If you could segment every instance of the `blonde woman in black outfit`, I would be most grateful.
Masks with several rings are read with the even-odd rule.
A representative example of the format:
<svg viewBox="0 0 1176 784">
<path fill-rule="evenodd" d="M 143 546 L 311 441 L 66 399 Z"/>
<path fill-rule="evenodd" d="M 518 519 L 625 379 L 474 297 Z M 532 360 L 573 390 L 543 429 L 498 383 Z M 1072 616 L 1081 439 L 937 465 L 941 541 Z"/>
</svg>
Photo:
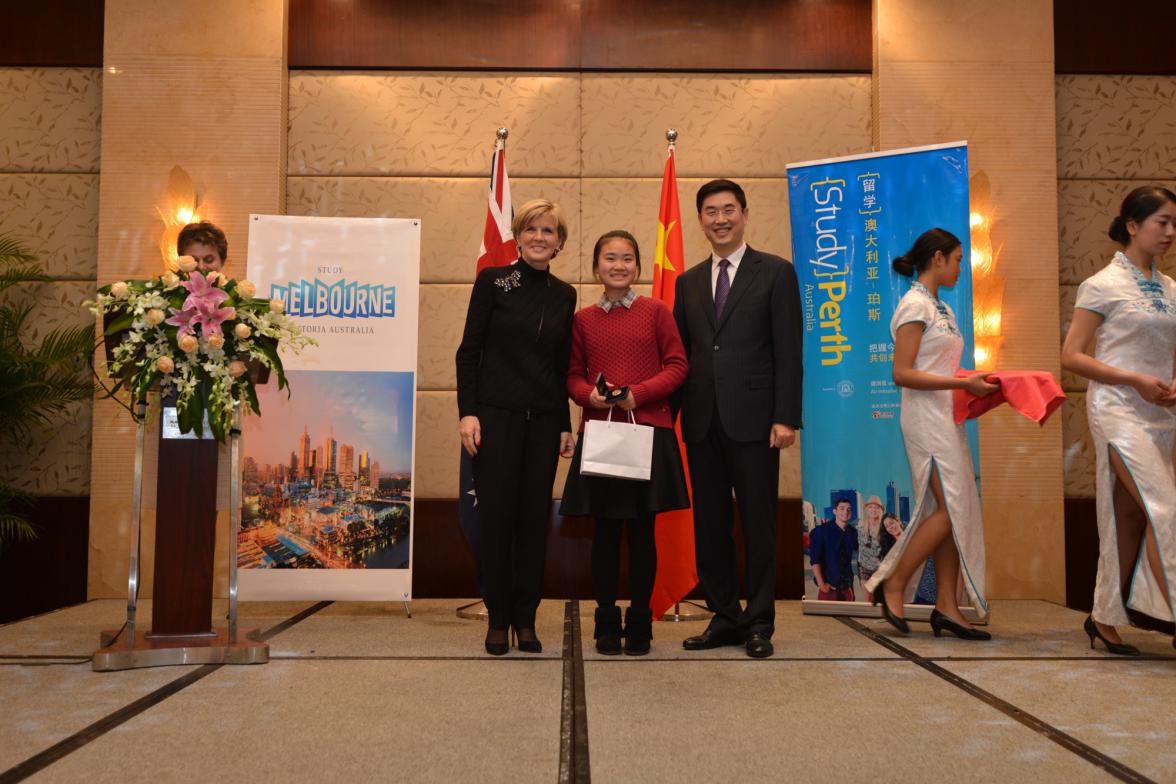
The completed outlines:
<svg viewBox="0 0 1176 784">
<path fill-rule="evenodd" d="M 549 265 L 567 241 L 567 227 L 557 204 L 540 198 L 522 205 L 511 226 L 520 249 L 520 258 L 510 266 L 485 268 L 476 278 L 469 305 L 463 338 L 456 355 L 459 432 L 463 447 L 472 457 L 481 527 L 480 553 L 489 626 L 484 649 L 494 656 L 508 652 L 510 626 L 515 628 L 519 650 L 538 654 L 543 649 L 535 631 L 535 615 L 541 596 L 551 492 L 559 456 L 571 457 L 574 449 L 565 380 L 569 360 L 572 318 L 576 307 L 576 290 L 550 273 Z"/>
</svg>

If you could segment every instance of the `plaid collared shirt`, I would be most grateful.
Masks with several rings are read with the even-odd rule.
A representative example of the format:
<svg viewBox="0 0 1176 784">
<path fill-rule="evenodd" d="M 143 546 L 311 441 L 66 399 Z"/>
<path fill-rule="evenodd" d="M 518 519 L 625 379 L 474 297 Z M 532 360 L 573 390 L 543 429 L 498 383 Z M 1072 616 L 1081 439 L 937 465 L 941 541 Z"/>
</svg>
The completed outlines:
<svg viewBox="0 0 1176 784">
<path fill-rule="evenodd" d="M 618 300 L 610 300 L 606 294 L 602 294 L 601 298 L 598 302 L 598 306 L 607 313 L 616 305 L 621 305 L 626 309 L 630 309 L 633 302 L 637 300 L 638 295 L 634 290 L 630 288 L 622 299 Z"/>
</svg>

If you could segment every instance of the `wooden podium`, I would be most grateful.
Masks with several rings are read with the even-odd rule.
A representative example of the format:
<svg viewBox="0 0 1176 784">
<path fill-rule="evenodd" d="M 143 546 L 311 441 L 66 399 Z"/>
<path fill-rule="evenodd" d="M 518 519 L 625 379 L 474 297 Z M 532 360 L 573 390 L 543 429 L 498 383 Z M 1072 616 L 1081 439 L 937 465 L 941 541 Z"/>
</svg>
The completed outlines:
<svg viewBox="0 0 1176 784">
<path fill-rule="evenodd" d="M 138 423 L 134 472 L 128 582 L 127 621 L 121 629 L 101 632 L 100 647 L 93 655 L 93 671 L 109 671 L 158 666 L 217 663 L 232 664 L 259 664 L 269 661 L 269 645 L 257 639 L 257 629 L 237 630 L 237 539 L 240 526 L 241 490 L 240 442 L 240 410 L 236 411 L 231 436 L 231 464 L 228 625 L 224 628 L 212 627 L 213 577 L 215 555 L 218 443 L 206 430 L 204 438 L 178 432 L 174 402 L 163 401 L 159 431 L 156 532 L 151 630 L 145 632 L 137 626 L 142 488 L 146 401 L 137 402 Z"/>
</svg>

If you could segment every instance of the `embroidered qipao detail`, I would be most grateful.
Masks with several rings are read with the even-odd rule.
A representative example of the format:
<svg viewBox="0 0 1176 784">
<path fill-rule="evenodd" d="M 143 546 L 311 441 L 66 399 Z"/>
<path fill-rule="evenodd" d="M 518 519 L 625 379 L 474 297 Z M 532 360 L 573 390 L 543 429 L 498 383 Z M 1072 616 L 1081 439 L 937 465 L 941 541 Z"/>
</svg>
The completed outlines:
<svg viewBox="0 0 1176 784">
<path fill-rule="evenodd" d="M 1130 271 L 1135 280 L 1141 295 L 1139 299 L 1124 303 L 1124 307 L 1132 311 L 1162 313 L 1176 315 L 1176 303 L 1166 294 L 1157 274 L 1153 262 L 1151 279 L 1146 278 L 1135 264 L 1130 261 L 1122 252 L 1117 252 L 1113 258 L 1113 262 Z"/>
<path fill-rule="evenodd" d="M 495 285 L 503 289 L 504 293 L 510 292 L 513 289 L 521 287 L 521 283 L 522 275 L 520 270 L 516 269 L 509 274 L 494 280 Z"/>
<path fill-rule="evenodd" d="M 913 281 L 911 288 L 927 296 L 934 304 L 939 316 L 933 325 L 928 325 L 929 330 L 932 326 L 941 334 L 950 334 L 956 336 L 962 336 L 960 331 L 953 317 L 945 304 L 922 284 L 917 281 Z"/>
</svg>

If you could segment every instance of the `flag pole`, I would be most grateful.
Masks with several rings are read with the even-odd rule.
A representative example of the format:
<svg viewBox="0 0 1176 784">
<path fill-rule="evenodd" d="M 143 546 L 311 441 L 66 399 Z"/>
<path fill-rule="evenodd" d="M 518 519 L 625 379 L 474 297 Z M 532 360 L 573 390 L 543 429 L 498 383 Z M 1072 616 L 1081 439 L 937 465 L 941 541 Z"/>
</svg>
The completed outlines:
<svg viewBox="0 0 1176 784">
<path fill-rule="evenodd" d="M 460 606 L 456 609 L 455 613 L 458 618 L 469 620 L 488 621 L 488 611 L 483 601 L 480 599 Z M 504 150 L 506 141 L 509 135 L 509 130 L 505 127 L 499 127 L 496 132 L 494 149 L 496 156 L 500 148 Z M 475 563 L 479 557 L 478 553 L 474 552 Z M 480 578 L 481 572 L 479 565 L 476 572 Z M 459 494 L 459 518 L 461 500 Z M 476 494 L 475 497 L 475 508 L 476 506 Z"/>
</svg>

